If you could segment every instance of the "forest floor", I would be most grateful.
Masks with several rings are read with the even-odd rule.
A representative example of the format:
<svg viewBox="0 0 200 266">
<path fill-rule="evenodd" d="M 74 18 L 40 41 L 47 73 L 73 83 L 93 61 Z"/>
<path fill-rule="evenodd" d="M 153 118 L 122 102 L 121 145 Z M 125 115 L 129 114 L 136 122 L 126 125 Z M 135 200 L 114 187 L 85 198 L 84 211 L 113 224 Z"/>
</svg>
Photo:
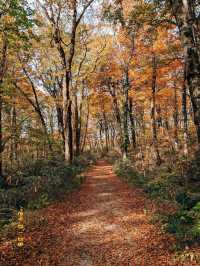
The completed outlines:
<svg viewBox="0 0 200 266">
<path fill-rule="evenodd" d="M 155 207 L 151 201 L 147 199 L 140 189 L 129 186 L 121 181 L 113 172 L 112 167 L 103 161 L 99 161 L 96 166 L 92 166 L 86 174 L 86 181 L 78 192 L 74 192 L 67 196 L 65 200 L 39 211 L 40 215 L 44 217 L 44 222 L 34 228 L 30 228 L 24 235 L 25 240 L 23 248 L 15 248 L 11 241 L 4 242 L 0 249 L 0 265 L 5 266 L 26 266 L 80 266 L 107 266 L 114 265 L 123 266 L 130 265 L 134 266 L 181 265 L 180 262 L 175 264 L 174 255 L 171 248 L 174 244 L 174 239 L 170 236 L 161 232 L 159 224 L 151 224 L 152 212 Z"/>
</svg>

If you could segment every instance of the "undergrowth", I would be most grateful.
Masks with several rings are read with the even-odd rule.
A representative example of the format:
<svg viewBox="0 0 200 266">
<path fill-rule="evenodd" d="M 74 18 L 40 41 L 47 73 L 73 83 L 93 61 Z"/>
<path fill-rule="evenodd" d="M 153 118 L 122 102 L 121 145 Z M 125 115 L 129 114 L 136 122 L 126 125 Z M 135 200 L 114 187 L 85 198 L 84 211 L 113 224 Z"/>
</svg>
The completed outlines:
<svg viewBox="0 0 200 266">
<path fill-rule="evenodd" d="M 146 192 L 149 197 L 157 201 L 172 204 L 177 208 L 172 212 L 166 210 L 158 215 L 165 231 L 174 234 L 177 240 L 177 247 L 183 247 L 200 242 L 200 174 L 199 165 L 200 160 L 199 152 L 189 165 L 187 163 L 184 158 L 172 167 L 168 167 L 167 163 L 160 166 L 152 170 L 145 173 L 135 170 L 134 163 L 129 160 L 123 161 L 119 160 L 115 162 L 114 167 L 116 174 L 121 177 L 127 182 L 141 187 Z"/>
<path fill-rule="evenodd" d="M 4 228 L 7 225 L 17 220 L 17 212 L 21 206 L 27 210 L 36 210 L 47 206 L 52 202 L 62 199 L 68 192 L 79 188 L 84 180 L 84 176 L 81 174 L 86 168 L 88 166 L 96 160 L 95 156 L 88 153 L 86 153 L 74 159 L 73 163 L 68 165 L 59 159 L 42 159 L 33 161 L 25 162 L 23 166 L 19 169 L 11 169 L 9 173 L 9 181 L 1 181 L 0 188 L 0 229 Z"/>
</svg>

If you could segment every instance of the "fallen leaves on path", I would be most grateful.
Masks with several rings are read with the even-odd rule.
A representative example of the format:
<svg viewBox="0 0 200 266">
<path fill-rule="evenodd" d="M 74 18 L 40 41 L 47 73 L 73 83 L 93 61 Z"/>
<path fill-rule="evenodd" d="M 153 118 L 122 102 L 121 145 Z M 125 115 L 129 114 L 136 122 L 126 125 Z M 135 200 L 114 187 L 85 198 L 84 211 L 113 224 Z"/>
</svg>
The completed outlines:
<svg viewBox="0 0 200 266">
<path fill-rule="evenodd" d="M 150 205 L 149 200 L 146 199 L 139 189 L 129 187 L 120 180 L 113 172 L 111 166 L 100 160 L 98 164 L 90 169 L 87 174 L 87 180 L 79 192 L 74 192 L 63 201 L 57 204 L 52 205 L 40 211 L 39 215 L 44 218 L 44 222 L 32 228 L 25 233 L 25 246 L 21 249 L 17 249 L 11 242 L 5 243 L 0 247 L 1 257 L 0 266 L 40 266 L 109 266 L 113 265 L 126 266 L 148 266 L 181 265 L 174 262 L 173 255 L 169 248 L 174 244 L 173 238 L 168 235 L 161 233 L 159 226 L 154 225 L 150 222 L 151 212 L 144 212 Z"/>
</svg>

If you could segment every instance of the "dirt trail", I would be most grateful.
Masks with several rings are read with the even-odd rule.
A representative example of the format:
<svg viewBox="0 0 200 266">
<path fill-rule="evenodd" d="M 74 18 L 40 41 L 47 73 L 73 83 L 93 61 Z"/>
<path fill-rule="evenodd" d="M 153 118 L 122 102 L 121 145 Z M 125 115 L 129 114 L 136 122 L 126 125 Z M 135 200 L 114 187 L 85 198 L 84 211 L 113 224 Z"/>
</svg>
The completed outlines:
<svg viewBox="0 0 200 266">
<path fill-rule="evenodd" d="M 90 169 L 87 174 L 87 180 L 79 192 L 74 192 L 64 201 L 60 203 L 52 205 L 40 212 L 47 220 L 45 224 L 40 226 L 37 230 L 27 233 L 25 237 L 26 240 L 23 252 L 18 253 L 17 259 L 13 254 L 13 250 L 8 248 L 6 249 L 11 250 L 2 256 L 2 262 L 4 266 L 19 265 L 34 266 L 38 265 L 47 266 L 104 266 L 117 265 L 121 266 L 125 265 L 140 266 L 173 265 L 172 255 L 169 251 L 172 241 L 167 235 L 161 234 L 159 228 L 149 222 L 150 216 L 145 210 L 149 208 L 149 203 L 138 189 L 129 187 L 120 180 L 113 172 L 111 166 L 100 160 L 98 164 Z"/>
</svg>

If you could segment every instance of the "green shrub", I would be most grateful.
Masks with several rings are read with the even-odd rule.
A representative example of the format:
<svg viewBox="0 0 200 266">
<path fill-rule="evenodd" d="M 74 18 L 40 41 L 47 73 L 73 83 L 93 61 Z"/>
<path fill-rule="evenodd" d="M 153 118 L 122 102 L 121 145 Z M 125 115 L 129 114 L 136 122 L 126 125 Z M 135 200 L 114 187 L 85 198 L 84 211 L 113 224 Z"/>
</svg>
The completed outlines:
<svg viewBox="0 0 200 266">
<path fill-rule="evenodd" d="M 129 160 L 125 160 L 127 161 L 117 161 L 114 166 L 114 167 L 116 174 L 124 179 L 129 183 L 131 183 L 137 185 L 142 186 L 146 183 L 146 179 L 143 175 L 136 171 L 134 169 L 131 164 Z"/>
<path fill-rule="evenodd" d="M 81 185 L 84 180 L 84 176 L 79 176 L 82 171 L 90 164 L 95 161 L 96 157 L 88 153 L 86 153 L 74 159 L 73 163 L 69 165 L 62 161 L 54 159 L 49 159 L 32 161 L 26 162 L 22 168 L 15 172 L 10 172 L 12 177 L 11 184 L 5 186 L 1 186 L 0 191 L 0 210 L 3 208 L 12 208 L 17 210 L 21 207 L 29 209 L 38 209 L 47 206 L 50 202 L 61 199 L 67 192 L 77 188 Z M 5 220 L 0 218 L 0 226 L 10 222 L 10 218 L 5 216 Z"/>
<path fill-rule="evenodd" d="M 172 215 L 169 215 L 167 220 L 166 227 L 167 231 L 174 234 L 180 239 L 180 238 L 184 239 L 188 237 L 188 234 L 190 234 L 190 231 L 194 221 L 193 217 L 186 211 L 184 210 L 179 210 L 179 211 Z"/>
<path fill-rule="evenodd" d="M 158 219 L 163 225 L 163 229 L 170 233 L 174 234 L 179 241 L 179 243 L 186 242 L 190 242 L 195 241 L 200 239 L 200 193 L 195 193 L 192 191 L 187 190 L 186 184 L 183 176 L 179 175 L 178 171 L 173 171 L 173 169 L 165 166 L 158 167 L 151 172 L 148 172 L 146 178 L 140 173 L 135 170 L 133 164 L 128 160 L 124 161 L 117 161 L 114 166 L 115 171 L 117 175 L 123 178 L 126 182 L 131 183 L 135 185 L 143 187 L 144 191 L 149 195 L 154 198 L 158 199 L 159 201 L 166 200 L 176 205 L 177 207 L 177 212 L 168 214 L 164 213 L 157 215 L 154 220 Z"/>
<path fill-rule="evenodd" d="M 175 213 L 171 215 L 168 216 L 166 222 L 166 230 L 171 233 L 175 234 L 178 240 L 181 241 L 191 242 L 195 241 L 200 240 L 200 202 L 198 202 L 190 211 L 182 209 L 180 209 Z"/>
<path fill-rule="evenodd" d="M 181 178 L 174 173 L 170 173 L 163 171 L 165 172 L 160 171 L 160 174 L 154 176 L 154 178 L 150 179 L 148 179 L 148 183 L 145 190 L 147 192 L 153 197 L 158 197 L 162 199 L 169 200 L 175 200 L 177 193 L 179 193 L 183 189 L 181 185 L 180 187 L 179 180 Z"/>
<path fill-rule="evenodd" d="M 182 209 L 190 210 L 192 208 L 200 201 L 200 194 L 195 193 L 191 193 L 183 191 L 183 192 L 180 193 L 176 195 L 176 201 L 180 204 Z"/>
</svg>

